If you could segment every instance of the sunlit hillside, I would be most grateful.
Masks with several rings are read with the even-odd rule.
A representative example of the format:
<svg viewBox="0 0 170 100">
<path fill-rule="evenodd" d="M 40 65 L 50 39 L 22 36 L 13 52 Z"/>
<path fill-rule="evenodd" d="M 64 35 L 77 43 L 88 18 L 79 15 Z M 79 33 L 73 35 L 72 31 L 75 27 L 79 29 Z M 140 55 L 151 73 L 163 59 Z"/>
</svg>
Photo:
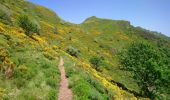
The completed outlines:
<svg viewBox="0 0 170 100">
<path fill-rule="evenodd" d="M 0 100 L 54 100 L 58 99 L 59 89 L 61 87 L 60 80 L 60 72 L 58 67 L 60 58 L 64 58 L 64 66 L 68 83 L 73 95 L 72 99 L 77 100 L 147 100 L 151 99 L 156 100 L 168 100 L 170 97 L 170 38 L 159 33 L 150 31 L 139 27 L 134 27 L 129 21 L 121 20 L 102 19 L 94 16 L 87 18 L 82 24 L 75 24 L 65 21 L 52 11 L 47 8 L 22 0 L 1 0 L 0 3 L 0 71 Z"/>
</svg>

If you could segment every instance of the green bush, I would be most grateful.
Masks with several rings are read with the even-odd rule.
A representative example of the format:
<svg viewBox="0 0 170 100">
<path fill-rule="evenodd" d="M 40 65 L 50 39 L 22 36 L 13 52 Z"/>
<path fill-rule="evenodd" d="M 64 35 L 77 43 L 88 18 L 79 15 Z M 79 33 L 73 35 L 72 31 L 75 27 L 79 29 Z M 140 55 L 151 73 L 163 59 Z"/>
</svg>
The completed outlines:
<svg viewBox="0 0 170 100">
<path fill-rule="evenodd" d="M 99 69 L 97 68 L 100 67 L 102 64 L 102 60 L 104 60 L 100 57 L 95 56 L 91 57 L 89 61 L 95 68 L 95 69 Z"/>
<path fill-rule="evenodd" d="M 32 22 L 28 17 L 29 16 L 23 15 L 22 15 L 18 18 L 17 22 L 19 26 L 19 27 L 23 28 L 23 31 L 24 29 L 27 35 L 31 35 L 31 33 L 38 33 L 39 35 L 39 30 L 38 25 Z"/>
<path fill-rule="evenodd" d="M 134 43 L 125 51 L 121 54 L 120 59 L 121 59 L 120 61 L 123 66 L 126 69 L 124 70 L 128 70 L 134 73 L 134 77 L 138 83 L 138 84 L 143 91 L 141 93 L 144 95 L 149 97 L 153 99 L 154 97 L 155 99 L 156 95 L 159 95 L 159 88 L 165 87 L 169 87 L 170 74 L 167 74 L 170 72 L 169 69 L 167 69 L 168 64 L 166 62 L 165 64 L 164 58 L 161 54 L 156 47 L 154 47 L 147 43 L 143 43 L 141 42 L 139 43 Z"/>
<path fill-rule="evenodd" d="M 79 56 L 80 52 L 80 51 L 70 46 L 70 48 L 69 46 L 66 50 L 66 52 L 72 56 L 77 57 Z"/>
</svg>

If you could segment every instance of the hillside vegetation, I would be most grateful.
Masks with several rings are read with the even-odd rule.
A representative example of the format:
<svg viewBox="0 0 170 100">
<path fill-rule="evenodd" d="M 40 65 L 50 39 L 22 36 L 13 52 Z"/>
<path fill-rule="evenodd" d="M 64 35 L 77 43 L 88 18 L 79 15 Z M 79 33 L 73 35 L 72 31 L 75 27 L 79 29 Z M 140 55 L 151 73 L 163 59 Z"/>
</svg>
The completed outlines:
<svg viewBox="0 0 170 100">
<path fill-rule="evenodd" d="M 115 20 L 103 19 L 93 16 L 87 19 L 82 24 L 75 24 L 64 21 L 56 14 L 52 11 L 44 7 L 22 0 L 1 0 L 0 3 L 0 99 L 5 100 L 56 100 L 58 96 L 60 77 L 60 73 L 57 66 L 61 55 L 64 58 L 66 74 L 69 81 L 69 87 L 73 93 L 73 100 L 133 100 L 142 99 L 146 100 L 149 99 L 168 100 L 170 97 L 170 38 L 159 33 L 146 30 L 140 27 L 135 27 L 130 24 L 130 22 L 122 20 Z"/>
</svg>

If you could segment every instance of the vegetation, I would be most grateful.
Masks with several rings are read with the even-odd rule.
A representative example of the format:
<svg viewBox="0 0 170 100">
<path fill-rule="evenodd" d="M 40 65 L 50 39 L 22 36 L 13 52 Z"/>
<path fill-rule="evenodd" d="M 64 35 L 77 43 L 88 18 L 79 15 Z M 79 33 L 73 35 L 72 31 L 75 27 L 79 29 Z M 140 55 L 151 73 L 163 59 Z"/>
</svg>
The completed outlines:
<svg viewBox="0 0 170 100">
<path fill-rule="evenodd" d="M 97 80 L 88 73 L 83 70 L 82 67 L 81 67 L 77 65 L 75 66 L 72 61 L 71 59 L 65 58 L 68 59 L 64 62 L 66 63 L 65 66 L 66 71 L 67 75 L 67 76 L 69 79 L 69 84 L 70 82 L 69 86 L 72 90 L 74 95 L 73 98 L 74 99 L 79 99 L 77 100 L 86 99 L 84 100 L 88 99 L 92 99 L 103 100 L 112 99 L 113 94 L 109 95 L 109 93 L 112 91 L 108 91 L 107 93 L 107 89 Z M 74 66 L 74 70 L 73 68 Z"/>
<path fill-rule="evenodd" d="M 145 99 L 147 98 L 165 100 L 170 98 L 170 90 L 169 86 L 170 82 L 170 40 L 169 38 L 159 33 L 146 30 L 142 28 L 132 26 L 129 21 L 103 19 L 92 16 L 80 24 L 72 24 L 61 19 L 52 11 L 44 7 L 22 0 L 1 0 L 0 7 L 0 99 L 9 100 L 56 100 L 59 88 L 60 74 L 57 67 L 60 55 L 64 58 L 66 74 L 69 80 L 69 86 L 73 93 L 73 99 L 80 100 L 86 100 L 90 99 L 95 100 L 107 100 L 134 99 L 132 100 L 141 99 Z M 118 53 L 122 51 L 121 55 Z"/>
<path fill-rule="evenodd" d="M 34 99 L 36 100 L 42 98 L 52 98 L 57 97 L 57 91 L 59 88 L 59 77 L 60 75 L 58 70 L 56 67 L 57 63 L 56 59 L 51 60 L 47 58 L 44 56 L 44 52 L 46 52 L 51 55 L 57 57 L 57 52 L 52 49 L 52 47 L 46 50 L 46 46 L 51 46 L 48 44 L 43 44 L 45 43 L 39 40 L 44 40 L 37 35 L 36 34 L 36 38 L 41 39 L 36 41 L 33 38 L 26 36 L 23 32 L 12 26 L 9 26 L 2 23 L 0 23 L 1 30 L 0 37 L 0 71 L 0 80 L 1 78 L 0 84 L 0 88 L 4 89 L 3 95 L 0 95 L 0 100 L 1 98 L 6 99 L 21 100 L 30 99 Z M 14 95 L 10 95 L 8 94 L 13 94 L 14 91 L 21 91 Z M 51 93 L 47 93 L 51 91 L 55 91 L 55 95 Z"/>
<path fill-rule="evenodd" d="M 99 68 L 102 64 L 102 60 L 104 60 L 100 57 L 95 56 L 91 57 L 89 61 L 90 61 L 90 63 L 95 67 L 93 68 L 98 69 L 98 66 Z"/>
<path fill-rule="evenodd" d="M 7 8 L 1 7 L 0 8 L 0 21 L 6 24 L 12 24 L 10 16 L 11 16 L 10 13 L 9 9 L 8 11 Z"/>
<path fill-rule="evenodd" d="M 124 52 L 121 56 L 121 62 L 125 69 L 133 72 L 134 74 L 134 78 L 137 80 L 138 84 L 142 90 L 142 94 L 151 98 L 154 99 L 157 97 L 161 98 L 160 94 L 161 94 L 160 88 L 165 88 L 169 87 L 170 80 L 169 82 L 170 75 L 168 75 L 168 72 L 167 67 L 170 65 L 167 65 L 164 61 L 164 57 L 162 57 L 160 52 L 155 48 L 149 44 L 147 43 L 139 42 L 141 43 L 134 43 L 129 47 L 127 51 Z"/>
<path fill-rule="evenodd" d="M 80 51 L 70 46 L 66 49 L 66 52 L 72 56 L 77 57 L 79 56 L 80 52 Z"/>
<path fill-rule="evenodd" d="M 21 15 L 18 19 L 18 25 L 25 30 L 25 31 L 27 35 L 31 35 L 33 33 L 39 33 L 39 30 L 38 25 L 37 25 L 31 21 L 28 17 L 29 16 L 23 15 Z"/>
</svg>

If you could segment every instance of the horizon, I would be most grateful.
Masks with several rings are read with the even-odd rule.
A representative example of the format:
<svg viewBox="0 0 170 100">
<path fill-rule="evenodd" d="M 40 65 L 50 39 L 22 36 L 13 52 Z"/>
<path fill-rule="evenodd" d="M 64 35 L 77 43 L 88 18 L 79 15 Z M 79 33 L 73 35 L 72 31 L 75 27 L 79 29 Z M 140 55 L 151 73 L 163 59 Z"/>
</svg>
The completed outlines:
<svg viewBox="0 0 170 100">
<path fill-rule="evenodd" d="M 120 0 L 109 0 L 105 1 L 103 0 L 99 1 L 95 0 L 91 1 L 90 0 L 82 1 L 74 0 L 70 1 L 62 0 L 64 1 L 42 0 L 28 0 L 28 1 L 39 5 L 44 6 L 54 11 L 60 18 L 64 20 L 72 23 L 79 24 L 81 23 L 88 18 L 92 16 L 96 16 L 97 18 L 101 18 L 115 20 L 123 20 L 130 21 L 131 25 L 135 26 L 136 27 L 138 26 L 151 31 L 155 31 L 159 33 L 161 33 L 169 37 L 170 37 L 170 32 L 169 28 L 170 24 L 170 14 L 167 12 L 170 11 L 170 6 L 169 8 L 170 1 L 166 0 L 144 0 L 140 1 L 130 0 L 126 1 Z"/>
</svg>

